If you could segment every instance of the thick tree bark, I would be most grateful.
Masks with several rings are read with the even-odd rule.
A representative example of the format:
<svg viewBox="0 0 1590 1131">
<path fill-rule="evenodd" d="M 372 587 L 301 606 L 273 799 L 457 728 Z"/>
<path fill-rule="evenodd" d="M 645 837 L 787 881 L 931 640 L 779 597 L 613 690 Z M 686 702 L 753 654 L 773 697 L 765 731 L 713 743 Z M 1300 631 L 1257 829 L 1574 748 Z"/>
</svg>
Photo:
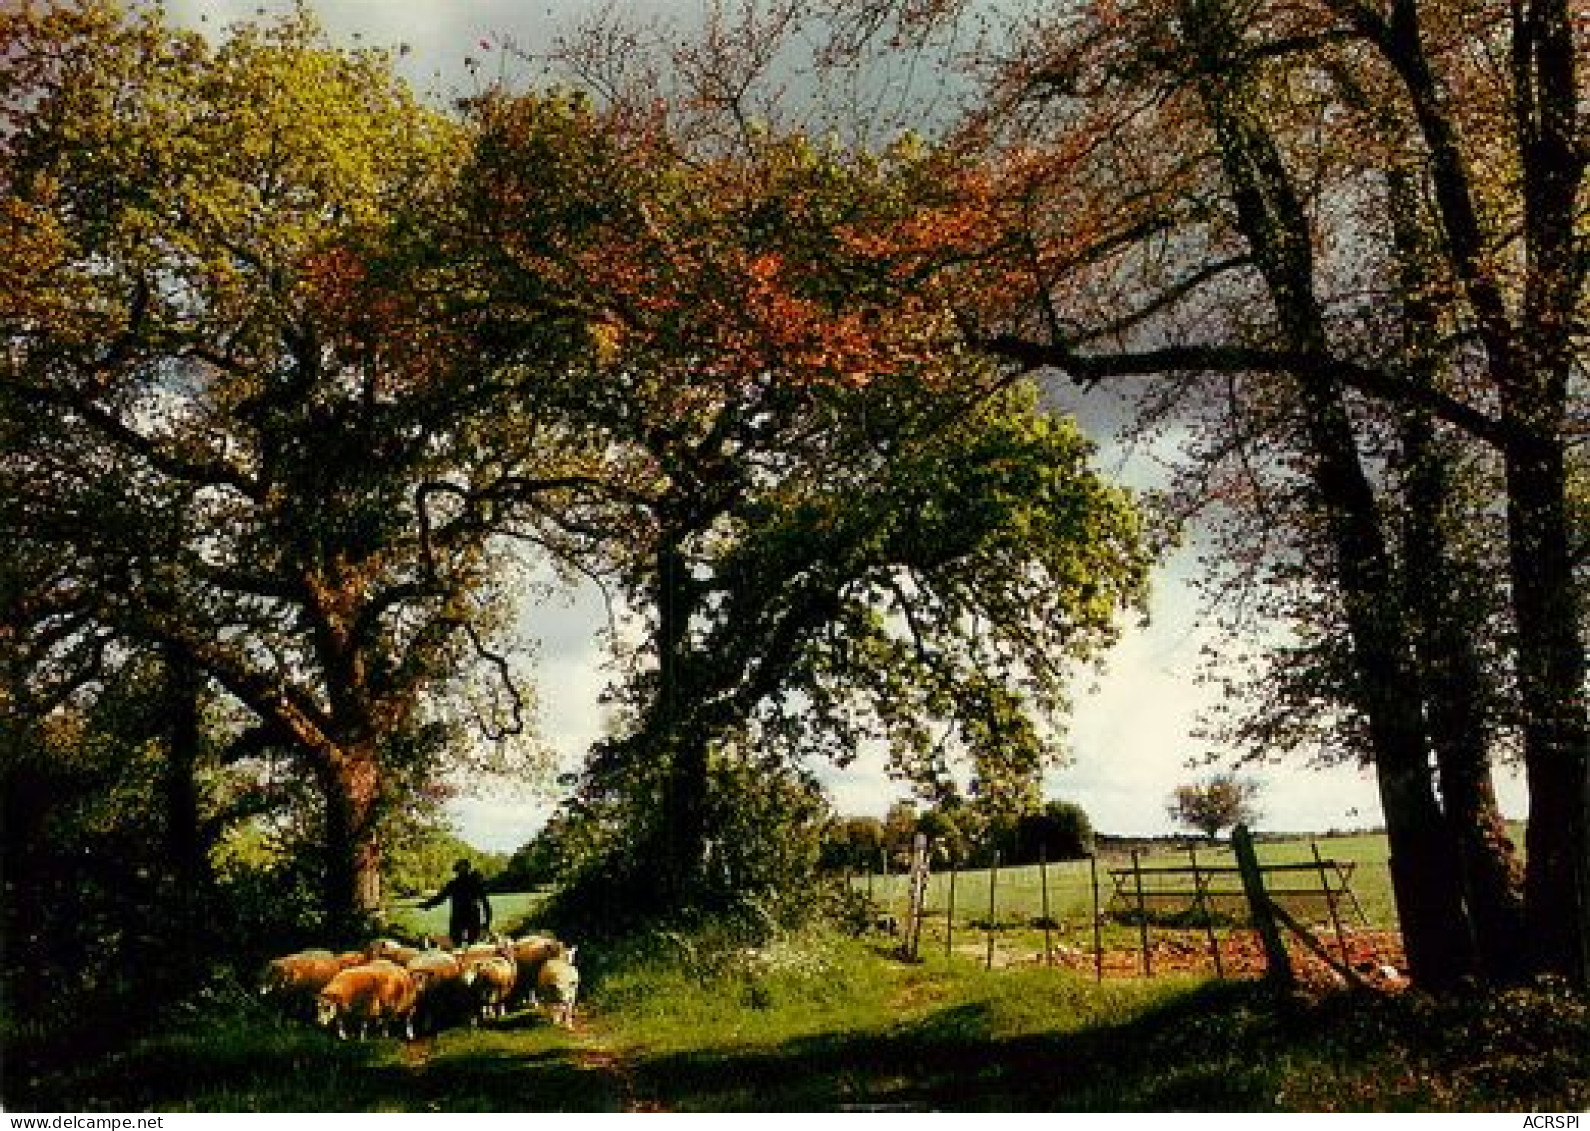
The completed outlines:
<svg viewBox="0 0 1590 1131">
<path fill-rule="evenodd" d="M 381 875 L 382 853 L 376 827 L 379 771 L 372 751 L 355 748 L 336 751 L 322 761 L 319 776 L 325 807 L 325 861 L 323 905 L 327 928 L 335 937 L 351 941 L 363 937 L 381 911 Z"/>
<path fill-rule="evenodd" d="M 1356 704 L 1367 723 L 1390 847 L 1393 888 L 1412 978 L 1432 989 L 1450 985 L 1474 969 L 1453 841 L 1443 822 L 1431 779 L 1420 686 L 1395 576 L 1372 486 L 1362 466 L 1341 385 L 1326 374 L 1299 383 L 1299 406 L 1311 477 L 1331 545 L 1354 659 Z M 1256 110 L 1262 101 L 1228 11 L 1205 0 L 1184 0 L 1180 15 L 1197 70 L 1199 93 L 1211 124 L 1237 219 L 1274 304 L 1281 334 L 1289 347 L 1313 356 L 1329 356 L 1329 343 L 1313 283 L 1314 267 L 1309 223 L 1274 138 Z"/>
<path fill-rule="evenodd" d="M 1410 412 L 1403 420 L 1403 458 L 1408 467 L 1403 557 L 1405 599 L 1413 624 L 1431 743 L 1436 756 L 1443 812 L 1457 845 L 1464 892 L 1482 972 L 1492 981 L 1511 982 L 1522 976 L 1526 965 L 1521 873 L 1495 794 L 1490 761 L 1482 665 L 1474 649 L 1475 615 L 1465 608 L 1444 530 L 1451 491 L 1447 463 L 1438 449 L 1429 417 Z"/>
</svg>

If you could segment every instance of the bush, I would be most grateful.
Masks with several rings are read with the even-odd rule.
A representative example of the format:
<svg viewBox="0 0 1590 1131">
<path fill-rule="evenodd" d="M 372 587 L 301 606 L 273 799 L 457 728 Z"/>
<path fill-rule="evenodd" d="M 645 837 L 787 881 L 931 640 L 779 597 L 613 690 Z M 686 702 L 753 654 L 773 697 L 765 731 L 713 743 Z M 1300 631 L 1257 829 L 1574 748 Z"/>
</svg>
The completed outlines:
<svg viewBox="0 0 1590 1131">
<path fill-rule="evenodd" d="M 611 939 L 656 929 L 692 932 L 727 925 L 754 942 L 822 918 L 826 909 L 820 865 L 826 804 L 816 782 L 785 767 L 727 753 L 715 762 L 705 803 L 706 853 L 679 891 L 662 882 L 657 863 L 673 857 L 666 830 L 657 826 L 655 806 L 623 805 L 610 817 L 591 809 L 586 820 L 603 825 L 596 833 L 572 828 L 566 819 L 562 835 L 595 847 L 572 860 L 559 888 L 540 913 L 548 925 L 572 938 Z"/>
</svg>

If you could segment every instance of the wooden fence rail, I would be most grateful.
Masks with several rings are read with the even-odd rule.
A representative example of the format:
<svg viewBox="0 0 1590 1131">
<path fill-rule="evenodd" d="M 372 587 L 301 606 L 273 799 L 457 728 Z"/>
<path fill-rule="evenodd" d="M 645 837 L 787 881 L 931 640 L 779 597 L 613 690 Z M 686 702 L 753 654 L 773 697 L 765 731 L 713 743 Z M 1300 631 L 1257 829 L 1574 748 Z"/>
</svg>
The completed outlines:
<svg viewBox="0 0 1590 1131">
<path fill-rule="evenodd" d="M 1201 929 L 1216 977 L 1227 977 L 1217 927 L 1247 924 L 1260 932 L 1271 977 L 1288 982 L 1293 976 L 1279 932 L 1284 929 L 1317 957 L 1350 981 L 1355 981 L 1344 920 L 1349 913 L 1365 927 L 1371 924 L 1352 887 L 1359 862 L 1326 858 L 1315 843 L 1310 844 L 1311 860 L 1260 863 L 1246 828 L 1233 833 L 1234 864 L 1201 859 L 1196 845 L 1186 846 L 1186 864 L 1146 863 L 1139 849 L 1131 852 L 1129 864 L 1103 867 L 1097 857 L 1088 857 L 1083 876 L 1085 908 L 1076 904 L 1077 872 L 1071 871 L 1070 917 L 1090 912 L 1095 977 L 1102 979 L 1105 967 L 1103 924 L 1108 919 L 1135 923 L 1142 975 L 1154 975 L 1154 928 Z M 936 878 L 928 875 L 929 846 L 917 843 L 910 866 L 891 875 L 887 859 L 882 860 L 881 891 L 875 893 L 873 874 L 865 878 L 866 895 L 891 913 L 879 916 L 879 922 L 900 933 L 900 955 L 917 961 L 926 921 L 937 922 L 938 908 L 929 904 L 947 901 L 943 921 L 945 956 L 954 953 L 958 893 L 980 898 L 977 874 L 968 875 L 954 862 Z M 1054 933 L 1066 929 L 1053 912 L 1050 864 L 1042 853 L 1035 876 L 1024 871 L 1024 885 L 1016 884 L 1012 870 L 996 859 L 986 873 L 986 921 L 970 923 L 984 931 L 983 965 L 993 967 L 998 938 L 1011 924 L 1001 922 L 1001 915 L 1025 926 L 1043 929 L 1043 964 L 1054 964 Z M 1335 932 L 1336 955 L 1303 924 L 1312 921 Z M 1103 901 L 1102 874 L 1111 880 L 1108 901 Z M 937 880 L 937 898 L 931 897 L 929 880 Z M 1013 888 L 1011 897 L 1003 896 L 1001 883 Z M 1061 947 L 1075 961 L 1080 952 Z"/>
</svg>

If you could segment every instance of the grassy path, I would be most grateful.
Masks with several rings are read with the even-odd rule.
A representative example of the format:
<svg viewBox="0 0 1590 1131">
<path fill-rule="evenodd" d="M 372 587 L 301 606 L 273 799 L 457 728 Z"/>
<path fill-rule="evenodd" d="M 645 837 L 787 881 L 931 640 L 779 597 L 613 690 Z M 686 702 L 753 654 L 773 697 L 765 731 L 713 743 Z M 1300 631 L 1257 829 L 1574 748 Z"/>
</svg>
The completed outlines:
<svg viewBox="0 0 1590 1131">
<path fill-rule="evenodd" d="M 221 1002 L 119 1048 L 7 1046 L 3 1099 L 8 1110 L 81 1111 L 519 1112 L 758 1111 L 1580 1110 L 1590 1099 L 1582 1051 L 1590 1031 L 1585 1001 L 1554 990 L 1439 1003 L 1391 994 L 1279 999 L 1255 982 L 1213 982 L 1194 976 L 1094 981 L 1076 972 L 1025 966 L 989 972 L 965 960 L 893 961 L 869 943 L 817 939 L 753 951 L 717 965 L 709 954 L 615 968 L 597 986 L 571 1034 L 528 1010 L 478 1029 L 451 1029 L 421 1041 L 341 1041 L 240 998 Z"/>
<path fill-rule="evenodd" d="M 577 1028 L 579 1043 L 570 1052 L 579 1067 L 601 1080 L 615 1102 L 611 1109 L 627 1113 L 663 1111 L 654 1101 L 643 1099 L 638 1091 L 634 1066 L 630 1055 L 617 1047 L 611 1031 L 603 1023 L 587 1020 L 579 1023 Z"/>
</svg>

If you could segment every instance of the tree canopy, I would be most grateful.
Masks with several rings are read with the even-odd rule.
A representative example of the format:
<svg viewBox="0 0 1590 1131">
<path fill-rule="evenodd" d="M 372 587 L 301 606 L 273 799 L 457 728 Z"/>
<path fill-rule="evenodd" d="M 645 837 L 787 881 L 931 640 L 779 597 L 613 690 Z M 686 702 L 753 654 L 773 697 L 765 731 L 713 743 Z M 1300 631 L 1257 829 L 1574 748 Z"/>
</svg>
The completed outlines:
<svg viewBox="0 0 1590 1131">
<path fill-rule="evenodd" d="M 571 495 L 578 507 L 542 514 L 548 542 L 587 574 L 608 579 L 634 614 L 629 672 L 615 692 L 626 721 L 591 763 L 590 791 L 640 792 L 632 826 L 657 822 L 640 855 L 665 862 L 682 884 L 705 860 L 705 799 L 715 757 L 745 747 L 798 766 L 815 756 L 846 765 L 867 742 L 882 744 L 900 776 L 930 784 L 966 758 L 979 792 L 1021 798 L 1058 751 L 1053 733 L 1073 664 L 1096 657 L 1145 586 L 1148 548 L 1129 498 L 1089 469 L 1090 445 L 1068 424 L 1042 411 L 1032 392 L 954 346 L 943 283 L 916 285 L 954 251 L 958 229 L 932 240 L 924 231 L 956 170 L 910 142 L 880 156 L 825 150 L 800 137 L 758 137 L 732 158 L 694 151 L 664 123 L 574 100 L 534 96 L 482 102 L 483 139 L 472 174 L 488 320 L 510 372 L 541 347 L 516 323 L 517 312 L 550 303 L 584 321 L 594 347 L 577 376 L 551 375 L 540 397 L 569 436 L 586 438 L 591 457 Z M 541 195 L 551 179 L 579 187 L 549 210 Z M 517 485 L 506 481 L 492 497 L 513 499 Z"/>
<path fill-rule="evenodd" d="M 4 268 L 4 502 L 8 696 L 32 719 L 98 697 L 126 655 L 157 654 L 188 704 L 218 703 L 203 732 L 220 762 L 283 758 L 316 799 L 326 924 L 347 934 L 379 906 L 386 821 L 424 801 L 470 748 L 523 731 L 531 703 L 497 637 L 512 610 L 512 567 L 526 545 L 606 587 L 620 609 L 618 727 L 594 753 L 580 802 L 619 820 L 632 846 L 659 846 L 675 885 L 755 873 L 750 811 L 820 823 L 811 759 L 849 760 L 864 742 L 887 743 L 895 772 L 926 783 L 963 771 L 991 804 L 1017 804 L 1056 757 L 1071 671 L 1099 655 L 1143 594 L 1150 555 L 1132 499 L 1091 469 L 1091 445 L 1024 384 L 960 346 L 957 297 L 997 285 L 966 252 L 980 222 L 979 169 L 908 138 L 874 155 L 743 122 L 730 143 L 660 107 L 596 103 L 574 92 L 486 90 L 451 115 L 424 106 L 394 74 L 390 55 L 332 47 L 306 11 L 229 28 L 217 41 L 167 26 L 159 10 L 89 1 L 4 16 Z M 194 773 L 192 726 L 166 744 L 172 767 Z M 794 868 L 818 842 L 786 838 Z"/>
<path fill-rule="evenodd" d="M 1222 829 L 1254 824 L 1260 817 L 1257 801 L 1260 790 L 1256 782 L 1239 778 L 1232 774 L 1217 774 L 1206 780 L 1178 785 L 1172 794 L 1167 807 L 1170 816 L 1178 823 L 1198 831 L 1213 840 Z"/>
<path fill-rule="evenodd" d="M 1516 977 L 1507 939 L 1529 936 L 1533 965 L 1583 981 L 1590 936 L 1583 644 L 1572 467 L 1585 300 L 1585 23 L 1565 0 L 1511 4 L 1115 0 L 1008 24 L 958 51 L 973 6 L 880 3 L 832 8 L 855 51 L 941 48 L 984 79 L 958 140 L 989 163 L 986 199 L 997 202 L 988 253 L 1026 267 L 1025 298 L 976 323 L 971 338 L 1007 360 L 1133 391 L 1149 420 L 1192 436 L 1188 499 L 1248 516 L 1229 546 L 1226 594 L 1246 595 L 1273 579 L 1282 598 L 1266 606 L 1297 632 L 1258 689 L 1258 715 L 1284 724 L 1257 739 L 1319 738 L 1374 763 L 1392 846 L 1399 912 L 1416 977 L 1431 984 L 1456 981 L 1476 962 L 1463 940 L 1476 937 L 1488 973 Z M 1490 779 L 1491 758 L 1517 744 L 1531 787 L 1523 920 Z M 1507 577 L 1505 612 L 1471 601 L 1472 585 L 1485 575 Z M 1300 712 L 1266 704 L 1273 686 Z"/>
<path fill-rule="evenodd" d="M 414 784 L 436 772 L 435 750 L 451 720 L 432 690 L 464 677 L 470 656 L 484 655 L 495 566 L 483 531 L 443 525 L 423 539 L 422 486 L 473 474 L 487 399 L 451 366 L 447 324 L 434 313 L 437 280 L 405 241 L 413 216 L 443 198 L 463 149 L 458 125 L 421 106 L 378 53 L 334 50 L 303 11 L 272 23 L 239 25 L 219 44 L 164 26 L 158 11 L 86 3 L 4 16 L 5 223 L 10 247 L 3 303 L 5 450 L 2 512 L 19 598 L 6 607 L 37 690 L 94 680 L 107 649 L 153 643 L 178 655 L 250 713 L 238 752 L 289 749 L 319 785 L 332 852 L 326 879 L 327 912 L 344 921 L 379 904 L 377 822 Z M 493 459 L 522 462 L 523 452 L 498 450 Z"/>
</svg>

